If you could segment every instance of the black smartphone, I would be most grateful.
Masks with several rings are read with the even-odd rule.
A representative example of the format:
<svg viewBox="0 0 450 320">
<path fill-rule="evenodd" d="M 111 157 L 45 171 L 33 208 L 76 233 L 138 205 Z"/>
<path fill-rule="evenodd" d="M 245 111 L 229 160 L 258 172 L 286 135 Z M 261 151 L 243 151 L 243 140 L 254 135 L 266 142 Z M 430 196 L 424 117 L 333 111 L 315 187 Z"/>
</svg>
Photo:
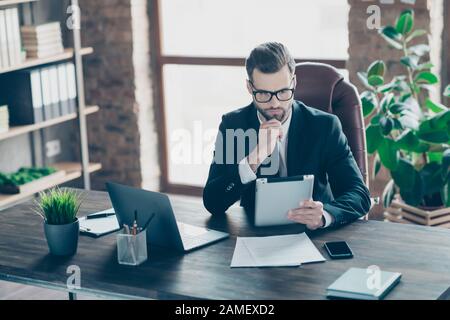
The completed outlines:
<svg viewBox="0 0 450 320">
<path fill-rule="evenodd" d="M 336 241 L 334 242 L 326 242 L 324 245 L 328 253 L 332 259 L 345 259 L 352 258 L 353 254 L 350 248 L 346 242 L 344 241 Z"/>
</svg>

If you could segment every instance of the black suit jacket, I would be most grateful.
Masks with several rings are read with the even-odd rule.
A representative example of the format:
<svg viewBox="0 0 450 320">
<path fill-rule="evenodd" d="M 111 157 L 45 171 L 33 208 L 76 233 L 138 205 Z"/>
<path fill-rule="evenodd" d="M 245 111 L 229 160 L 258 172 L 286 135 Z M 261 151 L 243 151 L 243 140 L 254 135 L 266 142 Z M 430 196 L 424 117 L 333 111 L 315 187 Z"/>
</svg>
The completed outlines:
<svg viewBox="0 0 450 320">
<path fill-rule="evenodd" d="M 334 115 L 311 108 L 298 101 L 294 101 L 288 136 L 287 164 L 288 176 L 313 174 L 315 178 L 314 185 L 313 199 L 324 203 L 324 209 L 334 217 L 332 228 L 349 223 L 364 215 L 369 211 L 371 203 L 369 192 L 363 181 L 360 171 L 355 161 L 344 134 L 339 119 Z M 244 146 L 240 145 L 234 140 L 234 161 L 218 161 L 214 159 L 210 167 L 209 175 L 203 193 L 203 201 L 206 208 L 212 214 L 224 213 L 233 204 L 241 198 L 241 204 L 249 213 L 254 210 L 255 181 L 245 185 L 241 183 L 238 166 L 240 161 L 252 151 L 254 146 L 246 142 Z M 260 124 L 257 115 L 257 109 L 251 104 L 235 111 L 225 114 L 219 127 L 219 133 L 224 139 L 216 139 L 215 157 L 219 151 L 224 155 L 227 148 L 226 129 L 236 130 L 240 129 L 244 130 L 253 129 L 258 133 Z M 257 177 L 261 177 L 260 168 L 257 173 Z M 243 153 L 238 147 L 245 148 Z"/>
</svg>

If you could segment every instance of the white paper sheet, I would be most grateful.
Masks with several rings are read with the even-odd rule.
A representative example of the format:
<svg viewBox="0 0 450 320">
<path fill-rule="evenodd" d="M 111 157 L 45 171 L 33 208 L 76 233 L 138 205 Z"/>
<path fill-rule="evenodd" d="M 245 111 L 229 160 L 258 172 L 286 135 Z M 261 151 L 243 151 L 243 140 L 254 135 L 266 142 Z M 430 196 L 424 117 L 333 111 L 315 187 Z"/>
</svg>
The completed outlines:
<svg viewBox="0 0 450 320">
<path fill-rule="evenodd" d="M 292 266 L 298 266 L 304 263 L 321 262 L 326 260 L 305 233 L 300 233 L 302 234 L 265 237 L 254 237 L 246 238 L 238 237 L 231 264 L 231 267 L 269 267 Z"/>
<path fill-rule="evenodd" d="M 95 236 L 100 236 L 112 232 L 116 231 L 120 229 L 117 219 L 116 215 L 112 215 L 107 217 L 94 219 L 86 219 L 86 217 L 82 217 L 79 219 L 80 227 L 80 232 L 85 234 L 89 234 Z M 96 213 L 114 212 L 113 208 L 102 211 Z"/>
</svg>

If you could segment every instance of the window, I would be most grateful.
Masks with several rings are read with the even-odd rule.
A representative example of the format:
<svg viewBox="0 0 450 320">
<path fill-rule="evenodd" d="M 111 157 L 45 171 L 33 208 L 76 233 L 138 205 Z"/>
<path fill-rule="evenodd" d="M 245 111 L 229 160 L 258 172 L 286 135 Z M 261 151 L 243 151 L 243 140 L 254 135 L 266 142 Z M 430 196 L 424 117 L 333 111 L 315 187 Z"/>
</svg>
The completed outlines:
<svg viewBox="0 0 450 320">
<path fill-rule="evenodd" d="M 205 184 L 212 156 L 213 146 L 222 114 L 247 105 L 251 102 L 251 97 L 246 90 L 245 84 L 246 76 L 244 65 L 245 58 L 256 45 L 269 41 L 276 41 L 284 43 L 298 61 L 322 61 L 343 68 L 347 56 L 348 40 L 347 23 L 349 7 L 346 0 L 318 0 L 314 1 L 298 0 L 168 0 L 162 1 L 154 0 L 153 18 L 156 22 L 158 42 L 155 47 L 159 58 L 158 72 L 161 88 L 160 106 L 164 122 L 161 127 L 164 132 L 164 161 L 162 173 L 162 186 L 165 191 L 174 192 L 181 191 L 193 194 L 198 193 Z"/>
</svg>

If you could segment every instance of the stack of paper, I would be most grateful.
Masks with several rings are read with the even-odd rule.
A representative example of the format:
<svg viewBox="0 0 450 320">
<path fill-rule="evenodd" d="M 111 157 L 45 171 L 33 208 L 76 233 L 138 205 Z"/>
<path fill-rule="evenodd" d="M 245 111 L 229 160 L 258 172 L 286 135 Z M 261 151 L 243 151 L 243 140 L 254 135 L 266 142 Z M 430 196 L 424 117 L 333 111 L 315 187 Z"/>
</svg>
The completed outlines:
<svg viewBox="0 0 450 320">
<path fill-rule="evenodd" d="M 6 106 L 0 106 L 0 133 L 5 132 L 9 130 L 9 116 L 8 107 Z"/>
<path fill-rule="evenodd" d="M 301 234 L 265 237 L 256 237 L 246 238 L 238 237 L 234 253 L 230 267 L 269 267 L 292 266 L 298 266 L 304 263 L 321 262 L 326 260 L 317 249 L 309 238 L 305 233 Z"/>
<path fill-rule="evenodd" d="M 21 30 L 23 45 L 26 50 L 28 57 L 35 58 L 41 58 L 54 55 L 64 51 L 62 40 L 61 30 L 59 21 L 38 25 L 30 25 L 22 26 Z"/>
</svg>

